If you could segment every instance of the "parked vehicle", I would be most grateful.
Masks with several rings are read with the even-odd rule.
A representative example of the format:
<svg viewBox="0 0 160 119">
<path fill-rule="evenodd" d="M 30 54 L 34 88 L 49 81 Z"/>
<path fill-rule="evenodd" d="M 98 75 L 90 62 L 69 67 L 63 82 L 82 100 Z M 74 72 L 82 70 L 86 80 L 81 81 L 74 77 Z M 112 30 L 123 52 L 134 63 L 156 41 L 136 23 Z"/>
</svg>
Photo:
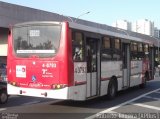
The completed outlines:
<svg viewBox="0 0 160 119">
<path fill-rule="evenodd" d="M 7 84 L 6 71 L 6 64 L 2 63 L 0 63 L 0 103 L 3 104 L 7 102 L 8 100 L 7 88 Z"/>
<path fill-rule="evenodd" d="M 7 73 L 5 72 L 7 72 L 6 68 L 6 64 L 4 63 L 0 63 L 0 81 L 5 81 L 6 83 L 7 80 L 6 75 Z"/>
<path fill-rule="evenodd" d="M 8 100 L 7 87 L 7 82 L 1 81 L 0 82 L 0 103 L 3 104 L 7 102 Z"/>
</svg>

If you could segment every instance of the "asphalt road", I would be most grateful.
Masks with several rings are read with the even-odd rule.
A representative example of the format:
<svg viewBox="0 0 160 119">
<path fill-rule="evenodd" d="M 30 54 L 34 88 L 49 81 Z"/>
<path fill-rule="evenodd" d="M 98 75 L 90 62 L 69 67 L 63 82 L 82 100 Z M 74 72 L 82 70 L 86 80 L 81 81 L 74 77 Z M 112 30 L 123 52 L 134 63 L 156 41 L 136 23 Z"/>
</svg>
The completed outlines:
<svg viewBox="0 0 160 119">
<path fill-rule="evenodd" d="M 139 119 L 150 119 L 148 118 L 155 119 L 160 118 L 160 79 L 158 78 L 155 80 L 151 81 L 147 83 L 147 87 L 144 89 L 140 89 L 139 87 L 135 87 L 128 89 L 129 90 L 119 92 L 117 96 L 114 100 L 109 100 L 105 97 L 97 98 L 95 99 L 82 102 L 74 101 L 57 100 L 41 98 L 28 97 L 20 96 L 11 96 L 9 99 L 8 103 L 3 105 L 0 105 L 0 114 L 1 112 L 0 118 L 5 119 L 7 119 L 7 117 L 16 119 L 81 119 L 85 118 L 89 119 L 96 118 L 109 118 L 107 119 L 115 118 L 119 118 L 126 119 L 130 118 Z"/>
</svg>

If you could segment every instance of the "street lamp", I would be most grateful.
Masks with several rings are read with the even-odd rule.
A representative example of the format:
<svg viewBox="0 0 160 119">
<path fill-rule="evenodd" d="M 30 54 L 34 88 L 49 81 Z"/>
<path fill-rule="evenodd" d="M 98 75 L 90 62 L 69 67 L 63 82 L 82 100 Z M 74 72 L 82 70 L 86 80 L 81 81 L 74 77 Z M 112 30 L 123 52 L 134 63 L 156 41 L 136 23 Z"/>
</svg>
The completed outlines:
<svg viewBox="0 0 160 119">
<path fill-rule="evenodd" d="M 75 23 L 81 16 L 91 13 L 89 11 L 84 13 L 83 13 L 77 17 L 74 21 Z"/>
</svg>

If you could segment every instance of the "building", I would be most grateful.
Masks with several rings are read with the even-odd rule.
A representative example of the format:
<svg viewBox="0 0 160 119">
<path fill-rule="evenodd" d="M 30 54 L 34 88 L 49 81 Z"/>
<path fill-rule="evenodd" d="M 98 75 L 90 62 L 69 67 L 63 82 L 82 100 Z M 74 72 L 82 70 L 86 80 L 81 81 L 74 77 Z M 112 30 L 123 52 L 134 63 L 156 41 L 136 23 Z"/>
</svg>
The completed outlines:
<svg viewBox="0 0 160 119">
<path fill-rule="evenodd" d="M 71 20 L 71 17 L 68 17 L 64 16 L 54 13 L 44 11 L 35 9 L 22 6 L 12 4 L 3 2 L 0 1 L 0 64 L 3 63 L 7 64 L 6 63 L 7 53 L 7 39 L 8 35 L 9 27 L 17 23 L 29 21 L 39 21 L 43 20 L 52 21 Z"/>
<path fill-rule="evenodd" d="M 154 37 L 159 38 L 160 38 L 160 31 L 156 26 L 154 29 Z"/>
<path fill-rule="evenodd" d="M 116 22 L 111 25 L 114 27 L 116 27 L 122 29 L 131 31 L 131 22 L 129 22 L 126 20 L 117 20 Z"/>
<path fill-rule="evenodd" d="M 150 21 L 146 19 L 141 19 L 143 20 L 137 20 L 136 22 L 132 23 L 132 30 L 133 32 L 137 32 L 142 34 L 151 35 L 149 36 L 154 36 L 154 22 Z"/>
<path fill-rule="evenodd" d="M 1 64 L 2 63 L 6 63 L 7 49 L 7 40 L 8 28 L 5 28 L 1 27 L 0 30 L 0 66 Z"/>
<path fill-rule="evenodd" d="M 60 15 L 58 14 L 45 11 L 27 7 L 21 6 L 3 2 L 0 1 L 0 63 L 6 63 L 7 55 L 7 40 L 9 28 L 10 27 L 15 24 L 18 23 L 29 21 L 67 21 L 74 22 L 85 25 L 100 28 L 111 31 L 121 34 L 129 35 L 133 37 L 137 37 L 145 39 L 154 39 L 145 35 L 139 34 L 134 32 L 128 31 L 131 27 L 130 23 L 126 21 L 122 21 L 118 23 L 123 25 L 120 28 L 128 29 L 126 30 L 121 30 L 104 24 L 94 23 L 96 22 L 87 21 L 80 19 L 75 18 L 67 16 Z"/>
</svg>

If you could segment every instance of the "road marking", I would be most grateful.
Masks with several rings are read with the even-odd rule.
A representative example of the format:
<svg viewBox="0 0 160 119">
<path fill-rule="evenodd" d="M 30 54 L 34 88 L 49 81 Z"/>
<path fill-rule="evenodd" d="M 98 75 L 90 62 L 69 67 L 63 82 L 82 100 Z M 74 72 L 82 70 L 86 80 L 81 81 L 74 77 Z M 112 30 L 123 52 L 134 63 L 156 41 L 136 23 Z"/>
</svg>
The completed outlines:
<svg viewBox="0 0 160 119">
<path fill-rule="evenodd" d="M 156 100 L 160 100 L 160 98 L 157 98 L 149 96 L 145 96 L 143 97 Z"/>
<path fill-rule="evenodd" d="M 145 96 L 158 91 L 160 90 L 160 88 L 159 88 L 155 90 L 154 90 L 139 96 L 130 100 L 115 106 L 102 111 L 96 114 L 90 116 L 84 119 L 92 119 L 97 117 L 97 114 L 101 113 L 104 114 L 102 113 L 107 113 L 111 111 L 121 107 L 125 105 L 135 101 Z"/>
<path fill-rule="evenodd" d="M 159 94 L 160 94 L 160 92 L 154 92 Z"/>
<path fill-rule="evenodd" d="M 144 104 L 136 103 L 130 103 L 136 106 L 139 106 L 147 108 L 156 110 L 160 110 L 160 108 L 158 107 L 148 105 Z"/>
<path fill-rule="evenodd" d="M 2 111 L 6 110 L 6 108 L 0 108 L 0 111 Z"/>
<path fill-rule="evenodd" d="M 21 105 L 29 105 L 39 103 L 41 101 L 34 101 L 30 102 L 24 103 Z"/>
</svg>

